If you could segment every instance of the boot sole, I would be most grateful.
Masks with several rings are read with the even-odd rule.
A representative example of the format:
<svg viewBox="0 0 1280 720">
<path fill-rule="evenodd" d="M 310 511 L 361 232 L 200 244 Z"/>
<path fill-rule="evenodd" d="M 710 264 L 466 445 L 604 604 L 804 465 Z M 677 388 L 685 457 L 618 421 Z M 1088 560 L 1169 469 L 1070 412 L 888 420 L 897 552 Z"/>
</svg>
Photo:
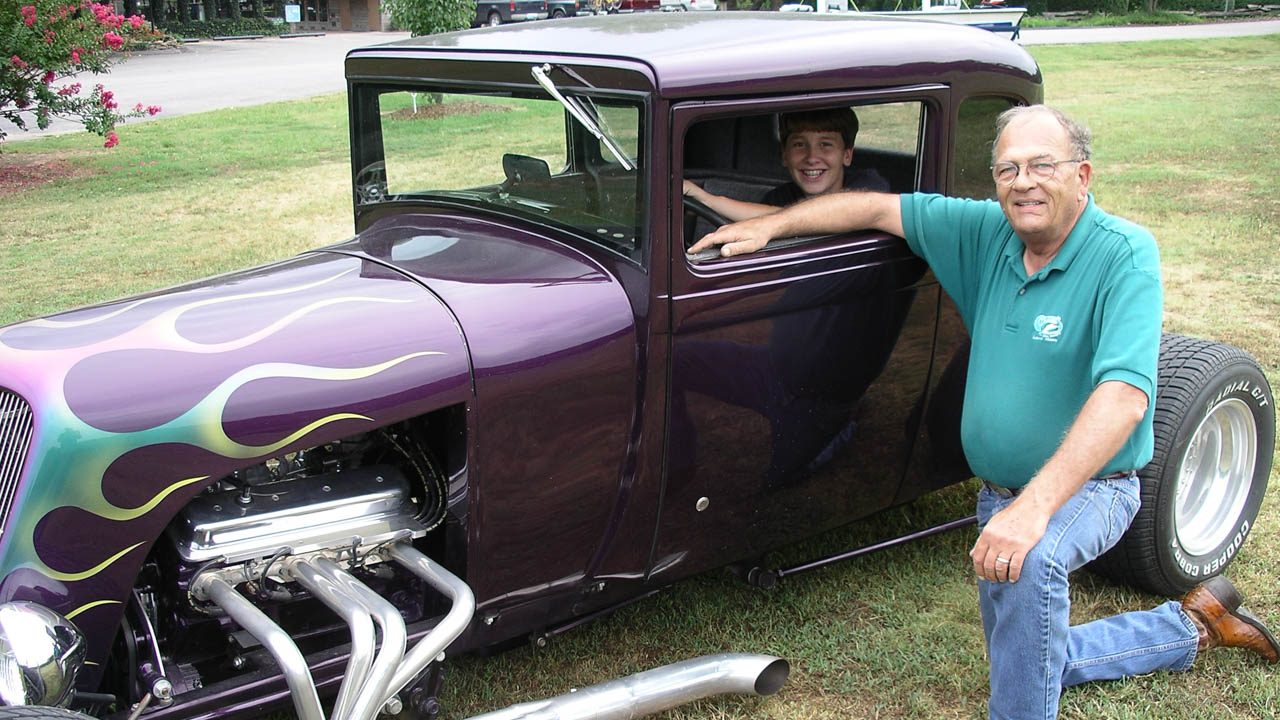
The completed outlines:
<svg viewBox="0 0 1280 720">
<path fill-rule="evenodd" d="M 1275 637 L 1262 621 L 1249 611 L 1243 608 L 1238 608 L 1229 613 L 1234 617 L 1258 630 L 1267 640 L 1279 660 L 1280 658 L 1280 645 Z M 1275 663 L 1278 661 L 1267 658 L 1270 663 Z"/>
</svg>

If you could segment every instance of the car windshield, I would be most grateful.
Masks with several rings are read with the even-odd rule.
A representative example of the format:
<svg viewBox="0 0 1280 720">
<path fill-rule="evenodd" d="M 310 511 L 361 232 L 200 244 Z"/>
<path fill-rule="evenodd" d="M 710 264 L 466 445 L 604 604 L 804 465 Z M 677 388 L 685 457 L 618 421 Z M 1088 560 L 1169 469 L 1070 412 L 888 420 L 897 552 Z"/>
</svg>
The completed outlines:
<svg viewBox="0 0 1280 720">
<path fill-rule="evenodd" d="M 378 125 L 361 129 L 365 165 L 357 170 L 355 180 L 356 202 L 362 206 L 410 201 L 460 205 L 517 216 L 581 235 L 629 257 L 636 257 L 643 223 L 642 199 L 643 155 L 642 105 L 635 100 L 581 93 L 569 95 L 579 106 L 590 108 L 592 117 L 617 152 L 571 116 L 560 102 L 541 89 L 471 92 L 435 92 L 413 89 L 365 88 L 364 103 L 377 111 L 364 113 L 365 122 Z M 381 153 L 367 152 L 380 143 Z"/>
</svg>

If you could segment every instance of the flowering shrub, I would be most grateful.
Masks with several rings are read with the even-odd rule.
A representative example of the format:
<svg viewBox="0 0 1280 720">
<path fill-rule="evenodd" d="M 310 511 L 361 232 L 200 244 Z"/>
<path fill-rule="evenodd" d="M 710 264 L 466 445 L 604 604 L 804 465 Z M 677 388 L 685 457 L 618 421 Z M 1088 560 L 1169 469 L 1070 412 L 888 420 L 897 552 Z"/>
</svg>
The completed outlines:
<svg viewBox="0 0 1280 720">
<path fill-rule="evenodd" d="M 0 0 L 0 117 L 25 131 L 33 118 L 38 128 L 47 128 L 54 117 L 74 120 L 105 139 L 104 147 L 112 147 L 119 142 L 113 127 L 126 118 L 157 114 L 161 108 L 137 106 L 122 113 L 112 92 L 95 83 L 86 93 L 81 82 L 71 80 L 79 73 L 106 73 L 113 60 L 111 53 L 122 48 L 127 38 L 144 33 L 142 17 L 117 15 L 111 5 L 95 3 L 90 0 Z M 0 141 L 6 133 L 0 128 Z"/>
</svg>

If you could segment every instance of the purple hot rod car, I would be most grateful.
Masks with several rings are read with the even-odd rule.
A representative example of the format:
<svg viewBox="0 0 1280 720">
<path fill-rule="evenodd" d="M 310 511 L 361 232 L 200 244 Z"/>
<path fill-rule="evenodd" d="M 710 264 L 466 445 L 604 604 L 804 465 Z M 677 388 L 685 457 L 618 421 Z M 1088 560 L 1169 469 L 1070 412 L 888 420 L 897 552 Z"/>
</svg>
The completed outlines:
<svg viewBox="0 0 1280 720">
<path fill-rule="evenodd" d="M 722 219 L 681 195 L 685 177 L 737 199 L 754 200 L 787 178 L 778 160 L 780 112 L 852 106 L 861 122 L 853 164 L 897 190 L 989 197 L 993 118 L 1005 108 L 1042 99 L 1041 71 L 1021 47 L 985 32 L 951 25 L 843 17 L 716 13 L 580 18 L 551 24 L 436 35 L 353 51 L 347 58 L 355 236 L 342 243 L 243 272 L 0 328 L 0 699 L 0 717 L 231 718 L 291 704 L 302 720 L 434 714 L 442 657 L 558 630 L 706 569 L 733 564 L 760 586 L 806 568 L 767 568 L 764 553 L 971 477 L 958 443 L 968 339 L 952 303 L 901 239 L 875 232 L 787 240 L 743 258 L 689 257 L 684 249 Z M 1156 459 L 1144 472 L 1144 511 L 1099 570 L 1171 594 L 1223 569 L 1249 533 L 1265 488 L 1274 442 L 1273 394 L 1251 357 L 1221 344 L 1169 335 L 1162 349 Z M 492 717 L 630 717 L 714 692 L 777 690 L 787 672 L 780 658 L 731 654 L 693 660 Z"/>
</svg>

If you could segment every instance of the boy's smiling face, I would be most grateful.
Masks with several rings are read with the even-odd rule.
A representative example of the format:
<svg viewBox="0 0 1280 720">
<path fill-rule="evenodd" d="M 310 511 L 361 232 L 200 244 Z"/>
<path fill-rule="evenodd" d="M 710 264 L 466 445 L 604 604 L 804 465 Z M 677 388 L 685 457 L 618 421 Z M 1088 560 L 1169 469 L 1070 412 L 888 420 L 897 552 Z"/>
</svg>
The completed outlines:
<svg viewBox="0 0 1280 720">
<path fill-rule="evenodd" d="M 782 164 L 789 170 L 793 180 L 807 196 L 819 195 L 841 189 L 843 185 L 844 169 L 851 164 L 853 148 L 846 146 L 839 131 L 829 131 L 804 130 L 790 133 L 786 139 L 782 152 Z"/>
</svg>

